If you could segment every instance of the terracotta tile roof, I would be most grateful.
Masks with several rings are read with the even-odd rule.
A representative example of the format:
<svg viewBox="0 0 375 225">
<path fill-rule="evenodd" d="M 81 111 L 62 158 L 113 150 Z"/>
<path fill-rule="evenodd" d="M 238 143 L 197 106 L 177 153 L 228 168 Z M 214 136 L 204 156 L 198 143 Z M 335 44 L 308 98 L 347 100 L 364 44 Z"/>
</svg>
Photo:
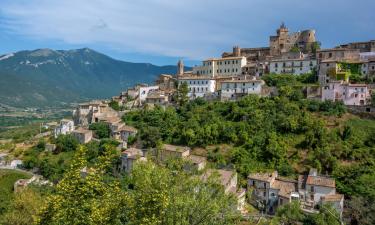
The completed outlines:
<svg viewBox="0 0 375 225">
<path fill-rule="evenodd" d="M 335 180 L 331 178 L 319 176 L 308 176 L 306 183 L 306 184 L 311 185 L 322 186 L 335 188 Z"/>
<path fill-rule="evenodd" d="M 203 181 L 207 181 L 207 179 L 211 176 L 216 173 L 218 173 L 219 177 L 219 180 L 221 184 L 225 187 L 227 187 L 230 181 L 235 174 L 235 172 L 226 170 L 216 169 L 208 169 L 201 177 Z M 236 191 L 235 189 L 234 194 Z"/>
<path fill-rule="evenodd" d="M 257 180 L 261 181 L 270 182 L 276 177 L 276 171 L 272 173 L 259 173 L 249 174 L 248 177 L 250 179 Z"/>
<path fill-rule="evenodd" d="M 122 152 L 122 154 L 127 155 L 128 158 L 133 158 L 142 157 L 143 155 L 143 151 L 140 149 L 134 148 L 130 148 Z"/>
<path fill-rule="evenodd" d="M 189 147 L 185 146 L 179 146 L 167 144 L 164 144 L 162 148 L 163 150 L 175 152 L 182 152 L 189 151 L 190 149 Z"/>
<path fill-rule="evenodd" d="M 72 133 L 76 133 L 83 134 L 92 133 L 92 131 L 90 130 L 85 129 L 81 128 L 78 129 L 73 131 Z"/>
<path fill-rule="evenodd" d="M 340 194 L 335 194 L 331 195 L 327 195 L 322 197 L 322 201 L 327 202 L 336 202 L 341 201 L 344 197 L 344 195 Z"/>
<path fill-rule="evenodd" d="M 271 183 L 271 188 L 279 190 L 278 195 L 282 196 L 283 197 L 289 198 L 291 193 L 291 192 L 295 192 L 297 190 L 296 187 L 297 182 L 295 181 L 290 181 L 286 180 L 276 179 L 275 181 Z"/>
<path fill-rule="evenodd" d="M 137 129 L 131 126 L 124 125 L 120 128 L 120 131 L 137 132 Z"/>
</svg>

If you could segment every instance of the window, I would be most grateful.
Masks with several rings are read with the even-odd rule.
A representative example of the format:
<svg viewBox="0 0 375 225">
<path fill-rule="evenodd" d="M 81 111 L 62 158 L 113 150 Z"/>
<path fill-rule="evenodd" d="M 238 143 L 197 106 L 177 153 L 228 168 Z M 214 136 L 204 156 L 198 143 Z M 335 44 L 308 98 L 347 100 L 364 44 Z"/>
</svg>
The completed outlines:
<svg viewBox="0 0 375 225">
<path fill-rule="evenodd" d="M 329 53 L 329 58 L 331 58 L 332 57 L 332 53 Z"/>
<path fill-rule="evenodd" d="M 206 86 L 206 91 L 208 91 L 208 88 Z"/>
<path fill-rule="evenodd" d="M 243 83 L 243 86 L 245 86 L 245 83 Z"/>
<path fill-rule="evenodd" d="M 314 192 L 314 186 L 311 186 L 310 190 L 312 191 L 310 192 Z"/>
<path fill-rule="evenodd" d="M 275 67 L 277 68 L 278 67 L 278 63 L 275 63 Z"/>
<path fill-rule="evenodd" d="M 208 84 L 208 81 L 206 81 L 206 84 Z"/>
<path fill-rule="evenodd" d="M 253 81 L 252 85 L 255 86 L 255 83 Z"/>
<path fill-rule="evenodd" d="M 264 188 L 268 187 L 267 186 L 265 182 L 264 184 Z"/>
</svg>

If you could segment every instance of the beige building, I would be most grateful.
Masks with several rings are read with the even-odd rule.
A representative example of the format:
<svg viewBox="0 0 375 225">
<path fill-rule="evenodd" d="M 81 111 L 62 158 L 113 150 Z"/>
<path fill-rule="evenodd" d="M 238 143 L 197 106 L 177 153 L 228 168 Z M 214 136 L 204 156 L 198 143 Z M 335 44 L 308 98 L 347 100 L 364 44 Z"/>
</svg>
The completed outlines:
<svg viewBox="0 0 375 225">
<path fill-rule="evenodd" d="M 74 123 L 75 125 L 86 126 L 99 121 L 99 118 L 112 117 L 118 116 L 118 113 L 110 107 L 109 106 L 106 102 L 102 101 L 94 101 L 86 103 L 79 104 L 79 105 L 73 112 L 73 117 Z"/>
<path fill-rule="evenodd" d="M 73 131 L 72 134 L 78 141 L 81 144 L 85 144 L 91 141 L 93 137 L 93 132 L 90 130 L 85 129 L 81 128 L 78 129 Z"/>
<path fill-rule="evenodd" d="M 195 170 L 199 171 L 204 169 L 206 167 L 206 163 L 207 163 L 206 157 L 199 156 L 195 155 L 189 155 L 186 159 L 187 163 L 185 167 L 186 170 Z"/>
<path fill-rule="evenodd" d="M 369 40 L 371 41 L 359 42 L 355 42 L 341 45 L 336 47 L 337 48 L 352 49 L 356 49 L 360 51 L 361 52 L 375 52 L 375 40 Z"/>
<path fill-rule="evenodd" d="M 187 158 L 190 154 L 191 149 L 189 147 L 183 146 L 179 146 L 167 144 L 164 144 L 161 150 L 160 155 L 162 161 L 169 160 L 167 159 L 174 158 Z"/>
<path fill-rule="evenodd" d="M 130 173 L 132 170 L 135 163 L 139 161 L 147 161 L 146 156 L 145 158 L 144 152 L 140 149 L 134 148 L 130 148 L 122 152 L 121 157 L 121 161 L 120 170 L 121 172 Z"/>
<path fill-rule="evenodd" d="M 211 179 L 213 179 L 213 181 L 217 180 L 222 187 L 224 188 L 224 192 L 227 194 L 231 194 L 237 197 L 237 209 L 241 211 L 244 210 L 245 202 L 245 198 L 246 190 L 241 188 L 238 188 L 238 183 L 237 173 L 233 171 L 217 169 L 208 169 L 201 177 L 202 181 L 206 182 Z"/>
</svg>

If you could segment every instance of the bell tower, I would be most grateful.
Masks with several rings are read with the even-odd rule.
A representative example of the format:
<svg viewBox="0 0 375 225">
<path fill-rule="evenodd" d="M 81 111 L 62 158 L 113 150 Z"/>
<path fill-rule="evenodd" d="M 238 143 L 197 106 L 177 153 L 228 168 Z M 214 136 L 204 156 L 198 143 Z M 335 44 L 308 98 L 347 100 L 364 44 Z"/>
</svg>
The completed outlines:
<svg viewBox="0 0 375 225">
<path fill-rule="evenodd" d="M 178 77 L 184 74 L 184 64 L 182 60 L 179 60 L 177 64 L 177 77 Z"/>
</svg>

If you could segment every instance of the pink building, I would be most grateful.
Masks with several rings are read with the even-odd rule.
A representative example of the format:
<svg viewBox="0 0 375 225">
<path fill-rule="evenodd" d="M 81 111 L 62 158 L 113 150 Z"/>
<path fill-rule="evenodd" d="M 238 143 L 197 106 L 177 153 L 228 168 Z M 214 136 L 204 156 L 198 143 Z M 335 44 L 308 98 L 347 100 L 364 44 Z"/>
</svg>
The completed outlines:
<svg viewBox="0 0 375 225">
<path fill-rule="evenodd" d="M 341 81 L 331 81 L 325 85 L 322 89 L 322 100 L 341 101 L 346 105 L 366 105 L 370 103 L 371 95 L 370 91 L 367 84 L 351 84 L 347 82 Z"/>
</svg>

